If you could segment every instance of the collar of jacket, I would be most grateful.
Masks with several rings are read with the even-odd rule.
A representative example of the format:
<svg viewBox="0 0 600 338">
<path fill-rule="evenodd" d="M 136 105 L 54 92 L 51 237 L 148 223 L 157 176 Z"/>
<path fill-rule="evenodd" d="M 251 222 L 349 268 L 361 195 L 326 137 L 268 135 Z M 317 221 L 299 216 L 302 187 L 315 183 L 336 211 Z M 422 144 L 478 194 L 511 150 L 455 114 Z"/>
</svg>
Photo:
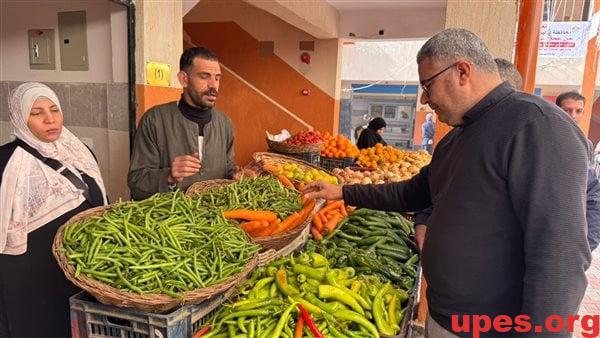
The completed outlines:
<svg viewBox="0 0 600 338">
<path fill-rule="evenodd" d="M 457 127 L 466 127 L 474 122 L 481 117 L 488 111 L 497 104 L 509 95 L 516 92 L 508 82 L 504 82 L 499 85 L 490 92 L 466 113 L 463 117 L 463 123 Z"/>
</svg>

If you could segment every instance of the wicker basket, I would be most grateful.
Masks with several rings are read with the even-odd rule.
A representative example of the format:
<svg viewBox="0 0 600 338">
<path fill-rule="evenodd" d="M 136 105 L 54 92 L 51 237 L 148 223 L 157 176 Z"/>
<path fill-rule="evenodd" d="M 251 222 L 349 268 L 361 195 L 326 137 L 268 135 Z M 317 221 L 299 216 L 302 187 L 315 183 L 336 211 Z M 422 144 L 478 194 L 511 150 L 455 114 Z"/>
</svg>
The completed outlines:
<svg viewBox="0 0 600 338">
<path fill-rule="evenodd" d="M 306 229 L 310 229 L 311 221 L 317 207 L 315 207 L 304 223 L 300 224 L 291 230 L 271 236 L 262 238 L 261 237 L 253 238 L 253 241 L 261 246 L 260 252 L 263 253 L 271 249 L 278 251 L 292 242 L 302 234 Z M 229 180 L 216 180 L 210 181 L 198 182 L 189 187 L 186 193 L 190 197 L 198 193 L 224 186 L 233 182 Z"/>
<path fill-rule="evenodd" d="M 68 261 L 63 248 L 63 232 L 66 226 L 73 223 L 79 222 L 87 218 L 100 215 L 110 210 L 112 206 L 101 206 L 81 212 L 73 217 L 59 228 L 54 238 L 52 250 L 54 256 L 67 279 L 92 295 L 99 301 L 104 304 L 120 307 L 140 309 L 147 312 L 164 313 L 182 305 L 191 304 L 198 304 L 214 296 L 222 293 L 246 280 L 248 276 L 258 263 L 258 254 L 250 260 L 243 271 L 232 276 L 223 282 L 210 287 L 193 290 L 183 293 L 180 300 L 164 294 L 139 294 L 131 292 L 123 291 L 81 274 L 75 278 L 75 268 Z"/>
<path fill-rule="evenodd" d="M 259 259 L 258 266 L 265 266 L 275 259 L 279 257 L 288 255 L 305 244 L 309 237 L 310 231 L 310 226 L 305 227 L 298 237 L 282 248 L 278 250 L 270 249 L 264 252 L 259 254 Z M 321 207 L 317 206 L 316 208 L 317 210 Z"/>
<path fill-rule="evenodd" d="M 219 188 L 226 185 L 237 182 L 235 180 L 221 179 L 217 179 L 213 180 L 210 180 L 197 182 L 192 184 L 186 191 L 186 196 L 191 197 L 196 194 L 209 190 Z"/>
<path fill-rule="evenodd" d="M 354 164 L 356 159 L 348 157 L 342 158 L 321 157 L 320 160 L 320 166 L 325 169 L 327 170 L 331 170 L 335 168 L 339 168 L 352 167 Z"/>
<path fill-rule="evenodd" d="M 274 153 L 264 152 L 255 152 L 252 157 L 254 161 L 258 163 L 265 162 L 274 165 L 281 165 L 287 163 L 294 163 L 304 167 L 313 169 L 322 170 L 324 169 L 320 167 L 312 164 L 306 161 L 301 160 L 296 158 L 284 155 Z M 327 174 L 334 175 L 327 170 L 324 170 Z"/>
<path fill-rule="evenodd" d="M 293 145 L 289 145 L 284 142 L 280 142 L 271 140 L 267 138 L 266 141 L 270 151 L 287 154 L 310 153 L 320 153 L 323 146 L 323 142 L 311 144 Z"/>
</svg>

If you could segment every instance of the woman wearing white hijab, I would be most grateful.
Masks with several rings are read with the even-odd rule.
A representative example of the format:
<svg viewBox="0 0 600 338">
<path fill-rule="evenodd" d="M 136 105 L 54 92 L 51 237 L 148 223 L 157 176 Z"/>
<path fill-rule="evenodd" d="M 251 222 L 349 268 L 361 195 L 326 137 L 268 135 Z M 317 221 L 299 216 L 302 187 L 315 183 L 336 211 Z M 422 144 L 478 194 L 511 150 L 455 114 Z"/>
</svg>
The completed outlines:
<svg viewBox="0 0 600 338">
<path fill-rule="evenodd" d="M 63 117 L 59 101 L 55 93 L 44 84 L 31 82 L 22 84 L 11 93 L 9 101 L 10 116 L 16 140 L 0 147 L 0 337 L 7 338 L 46 337 L 70 337 L 70 329 L 68 297 L 77 292 L 77 288 L 69 283 L 54 260 L 51 251 L 52 241 L 57 229 L 71 217 L 84 210 L 107 203 L 105 190 L 98 165 L 91 151 L 67 129 L 63 127 Z"/>
</svg>

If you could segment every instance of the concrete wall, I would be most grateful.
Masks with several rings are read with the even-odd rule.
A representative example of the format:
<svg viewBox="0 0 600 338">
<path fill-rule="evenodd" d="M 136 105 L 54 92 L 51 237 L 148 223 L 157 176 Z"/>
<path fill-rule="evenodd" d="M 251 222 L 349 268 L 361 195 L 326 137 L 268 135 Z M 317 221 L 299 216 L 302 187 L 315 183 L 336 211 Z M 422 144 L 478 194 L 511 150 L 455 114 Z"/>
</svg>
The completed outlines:
<svg viewBox="0 0 600 338">
<path fill-rule="evenodd" d="M 126 8 L 108 1 L 70 1 L 35 2 L 3 2 L 0 13 L 1 18 L 0 35 L 1 39 L 0 62 L 0 145 L 12 139 L 12 127 L 9 119 L 7 103 L 9 92 L 22 82 L 35 81 L 46 83 L 57 93 L 63 109 L 65 126 L 92 148 L 97 158 L 111 200 L 129 197 L 126 181 L 129 162 L 128 108 Z M 60 53 L 58 45 L 58 26 L 57 12 L 86 10 L 89 65 L 89 71 L 60 71 Z M 28 62 L 29 56 L 28 52 L 27 29 L 55 29 L 56 39 L 55 49 L 57 65 L 56 70 L 30 70 Z"/>
<path fill-rule="evenodd" d="M 319 40 L 297 28 L 270 14 L 240 0 L 232 0 L 228 1 L 202 1 L 184 17 L 183 23 L 234 22 L 258 41 L 274 41 L 274 53 L 291 67 L 301 72 L 306 79 L 334 98 L 338 85 L 336 78 L 336 67 L 332 67 L 338 55 L 338 40 L 334 39 Z M 300 61 L 299 41 L 315 41 L 315 51 L 309 53 L 313 56 L 308 67 Z"/>
<path fill-rule="evenodd" d="M 3 1 L 1 13 L 1 25 L 0 37 L 2 41 L 2 58 L 0 62 L 2 70 L 0 76 L 2 80 L 18 81 L 24 78 L 45 82 L 86 82 L 95 83 L 112 81 L 111 32 L 109 17 L 112 10 L 121 7 L 108 1 L 72 1 L 25 2 L 14 1 L 8 2 Z M 68 11 L 79 11 L 86 10 L 89 65 L 89 71 L 61 71 L 60 66 L 60 56 L 58 48 L 58 25 L 57 12 Z M 27 29 L 55 29 L 56 70 L 29 70 L 29 58 L 27 34 Z"/>
<path fill-rule="evenodd" d="M 511 0 L 484 1 L 476 0 L 448 0 L 446 10 L 446 19 L 445 28 L 456 27 L 466 28 L 472 31 L 482 38 L 494 56 L 512 60 L 515 37 L 517 17 L 517 1 Z"/>
<path fill-rule="evenodd" d="M 291 0 L 273 0 L 269 1 L 259 0 L 243 0 L 246 2 L 283 20 L 289 24 L 298 28 L 319 39 L 337 39 L 339 36 L 339 11 L 327 1 L 321 0 L 307 0 L 303 1 Z"/>
<path fill-rule="evenodd" d="M 236 159 L 239 164 L 244 164 L 250 160 L 253 152 L 266 150 L 265 131 L 273 133 L 285 128 L 293 132 L 312 128 L 333 133 L 338 133 L 340 78 L 340 41 L 336 39 L 319 40 L 281 19 L 271 14 L 240 0 L 225 1 L 201 1 L 184 18 L 184 46 L 205 46 L 215 52 L 226 70 L 223 77 L 217 106 L 231 117 L 236 130 Z M 300 45 L 302 41 L 314 42 L 314 51 L 309 51 L 312 60 L 309 65 L 302 63 Z M 273 53 L 268 55 L 261 52 L 262 41 L 273 41 Z M 309 95 L 301 95 L 303 89 L 308 89 Z"/>
<path fill-rule="evenodd" d="M 181 87 L 177 79 L 177 73 L 179 70 L 179 59 L 181 55 L 182 28 L 181 24 L 182 16 L 182 5 L 181 0 L 158 1 L 146 0 L 138 0 L 136 3 L 136 84 L 146 84 L 146 62 L 151 61 L 171 64 L 171 86 L 177 88 Z"/>
</svg>

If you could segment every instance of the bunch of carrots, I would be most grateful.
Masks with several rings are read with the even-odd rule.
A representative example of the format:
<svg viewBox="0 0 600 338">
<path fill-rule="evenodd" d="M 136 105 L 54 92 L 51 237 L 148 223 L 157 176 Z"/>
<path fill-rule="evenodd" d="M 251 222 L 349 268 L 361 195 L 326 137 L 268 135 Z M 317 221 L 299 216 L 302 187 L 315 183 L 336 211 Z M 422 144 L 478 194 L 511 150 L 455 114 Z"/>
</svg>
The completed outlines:
<svg viewBox="0 0 600 338">
<path fill-rule="evenodd" d="M 315 240 L 322 240 L 324 235 L 326 236 L 332 233 L 340 222 L 348 215 L 346 207 L 343 200 L 332 200 L 327 202 L 326 206 L 324 207 L 313 217 L 311 231 Z"/>
<path fill-rule="evenodd" d="M 289 231 L 304 223 L 311 213 L 314 208 L 316 203 L 314 199 L 304 201 L 302 210 L 292 214 L 283 220 L 279 219 L 276 213 L 269 211 L 258 211 L 242 209 L 226 211 L 222 213 L 226 219 L 230 219 L 245 220 L 240 225 L 242 229 L 246 231 L 252 238 L 272 236 Z"/>
</svg>

